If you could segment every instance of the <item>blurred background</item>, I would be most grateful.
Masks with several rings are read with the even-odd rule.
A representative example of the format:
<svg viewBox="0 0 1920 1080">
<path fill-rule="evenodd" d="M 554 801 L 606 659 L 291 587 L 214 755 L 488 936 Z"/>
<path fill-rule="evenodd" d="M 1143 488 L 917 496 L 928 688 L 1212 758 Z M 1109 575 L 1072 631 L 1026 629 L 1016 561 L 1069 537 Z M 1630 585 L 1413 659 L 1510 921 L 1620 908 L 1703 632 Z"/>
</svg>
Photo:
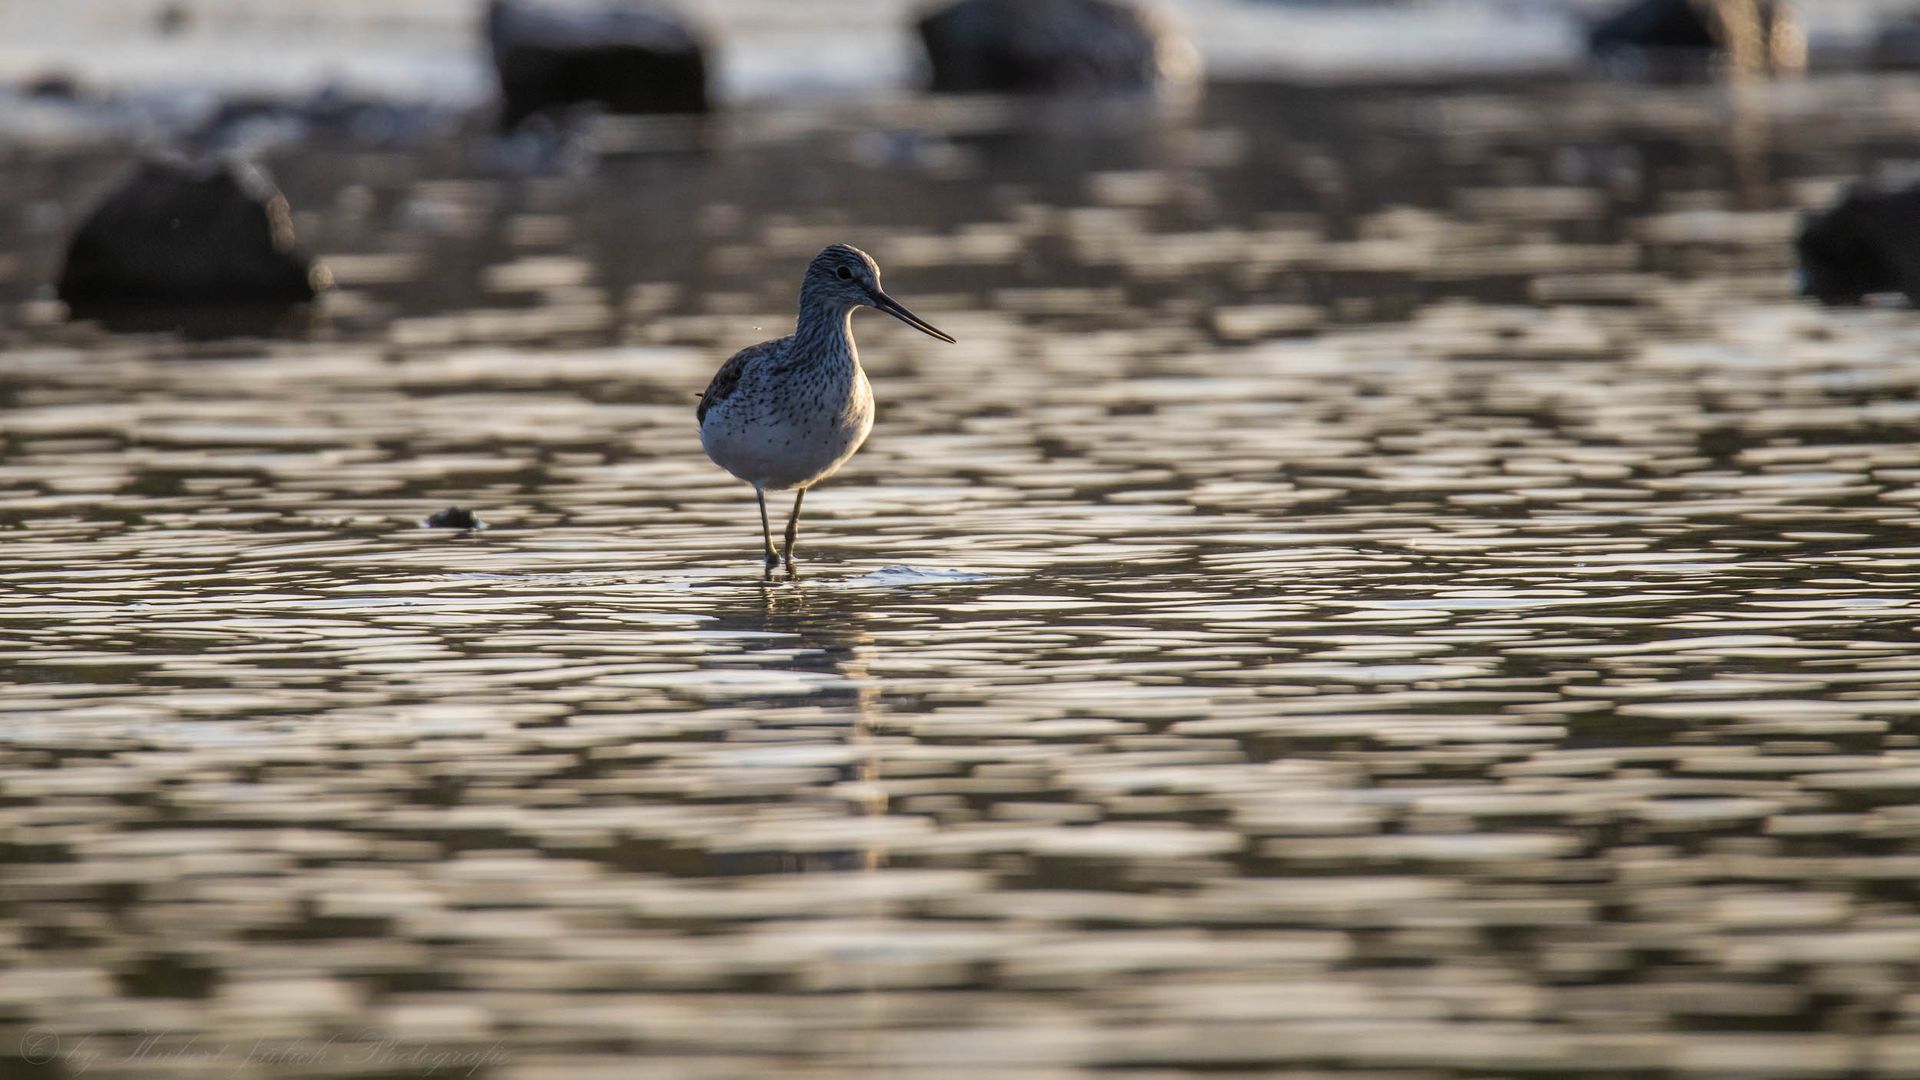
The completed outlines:
<svg viewBox="0 0 1920 1080">
<path fill-rule="evenodd" d="M 1920 323 L 1920 4 L 1891 0 L 1179 0 L 1156 6 L 1084 0 L 720 0 L 654 5 L 604 0 L 7 0 L 0 4 L 0 1076 L 974 1079 L 1920 1077 Z M 872 442 L 808 501 L 799 579 L 761 581 L 751 495 L 700 453 L 694 397 L 735 349 L 787 332 L 806 259 L 832 241 L 872 252 L 893 295 L 959 340 L 946 347 L 872 315 L 855 322 L 879 404 Z"/>
<path fill-rule="evenodd" d="M 77 0 L 16 0 L 1 15 L 0 73 L 17 81 L 63 71 L 94 87 L 121 89 L 154 86 L 303 91 L 329 84 L 406 99 L 476 105 L 493 93 L 486 52 L 473 49 L 485 6 L 466 0 L 420 0 L 386 4 L 357 0 L 317 6 L 290 0 Z M 1303 79 L 1578 70 L 1584 64 L 1588 26 L 1634 5 L 1606 0 L 1171 0 L 1159 6 L 1177 18 L 1217 77 Z M 716 95 L 735 104 L 794 94 L 903 92 L 914 88 L 925 61 L 912 24 L 930 6 L 908 0 L 710 0 L 676 7 L 705 28 L 715 43 Z M 1914 8 L 1903 0 L 1831 0 L 1797 7 L 1795 15 L 1819 47 L 1836 54 L 1857 53 Z"/>
</svg>

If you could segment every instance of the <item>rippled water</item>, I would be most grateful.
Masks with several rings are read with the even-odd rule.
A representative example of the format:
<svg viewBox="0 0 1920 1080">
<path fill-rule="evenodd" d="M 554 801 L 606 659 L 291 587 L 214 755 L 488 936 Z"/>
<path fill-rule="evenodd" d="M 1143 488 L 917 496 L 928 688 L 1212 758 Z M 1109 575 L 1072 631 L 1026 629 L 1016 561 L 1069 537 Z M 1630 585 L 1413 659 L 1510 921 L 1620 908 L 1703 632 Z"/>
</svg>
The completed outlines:
<svg viewBox="0 0 1920 1080">
<path fill-rule="evenodd" d="M 65 221 L 118 166 L 98 152 L 5 173 L 0 299 L 19 315 L 0 350 L 0 1049 L 52 1076 L 916 1077 L 1920 1076 L 1919 814 L 1920 328 L 1904 310 L 1820 311 L 1788 295 L 1793 212 L 1877 163 L 1896 171 L 1920 125 L 1910 84 L 1832 81 L 1752 93 L 1583 86 L 1318 94 L 1220 86 L 1195 117 L 1010 116 L 990 105 L 892 106 L 866 114 L 757 112 L 703 127 L 603 125 L 598 170 L 512 176 L 478 139 L 434 151 L 323 143 L 281 155 L 279 178 L 343 286 L 313 328 L 273 342 L 122 337 L 55 325 L 34 295 Z M 781 331 L 804 258 L 829 239 L 873 250 L 895 294 L 962 341 L 944 348 L 871 314 L 856 321 L 881 408 L 869 448 L 809 500 L 799 581 L 761 582 L 753 500 L 699 454 L 692 398 L 727 352 Z M 456 502 L 489 523 L 470 535 L 417 524 Z"/>
</svg>

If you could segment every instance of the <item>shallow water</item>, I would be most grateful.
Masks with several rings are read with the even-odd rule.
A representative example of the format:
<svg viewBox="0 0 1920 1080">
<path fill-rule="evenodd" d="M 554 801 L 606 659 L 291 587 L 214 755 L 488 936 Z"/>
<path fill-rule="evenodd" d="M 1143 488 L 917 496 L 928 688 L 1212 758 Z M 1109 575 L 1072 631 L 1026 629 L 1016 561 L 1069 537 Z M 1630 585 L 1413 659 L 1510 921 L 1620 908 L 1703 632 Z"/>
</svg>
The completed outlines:
<svg viewBox="0 0 1920 1080">
<path fill-rule="evenodd" d="M 67 222 L 119 167 L 103 150 L 37 158 L 0 176 L 0 300 L 16 315 L 0 349 L 0 958 L 0 1048 L 52 1075 L 643 1077 L 1521 1076 L 1886 1077 L 1920 1075 L 1919 817 L 1920 329 L 1905 310 L 1820 311 L 1787 292 L 1793 211 L 1872 167 L 1897 172 L 1920 123 L 1907 83 L 1844 80 L 1726 93 L 1567 85 L 1314 94 L 1222 85 L 1193 117 L 1017 115 L 980 103 L 744 114 L 704 127 L 608 123 L 559 171 L 520 176 L 478 137 L 434 150 L 318 141 L 275 162 L 301 228 L 343 283 L 311 328 L 277 340 L 189 342 L 56 325 L 37 296 Z M 868 313 L 856 321 L 881 413 L 868 449 L 808 500 L 799 580 L 760 581 L 752 498 L 699 455 L 692 398 L 728 351 L 781 331 L 804 258 L 841 238 L 873 250 L 894 293 L 961 341 L 945 348 Z M 489 523 L 465 535 L 417 524 L 452 503 Z"/>
</svg>

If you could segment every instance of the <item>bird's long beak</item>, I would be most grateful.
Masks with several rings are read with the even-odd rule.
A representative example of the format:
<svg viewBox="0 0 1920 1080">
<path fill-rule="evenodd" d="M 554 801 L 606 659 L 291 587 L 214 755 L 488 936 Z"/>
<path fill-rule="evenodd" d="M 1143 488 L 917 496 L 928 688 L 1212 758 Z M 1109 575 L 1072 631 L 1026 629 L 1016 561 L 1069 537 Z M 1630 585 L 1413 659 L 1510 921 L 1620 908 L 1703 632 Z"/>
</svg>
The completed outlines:
<svg viewBox="0 0 1920 1080">
<path fill-rule="evenodd" d="M 888 314 L 929 336 L 950 343 L 955 343 L 954 338 L 921 319 L 882 291 L 874 290 L 872 294 L 872 303 L 875 308 Z"/>
</svg>

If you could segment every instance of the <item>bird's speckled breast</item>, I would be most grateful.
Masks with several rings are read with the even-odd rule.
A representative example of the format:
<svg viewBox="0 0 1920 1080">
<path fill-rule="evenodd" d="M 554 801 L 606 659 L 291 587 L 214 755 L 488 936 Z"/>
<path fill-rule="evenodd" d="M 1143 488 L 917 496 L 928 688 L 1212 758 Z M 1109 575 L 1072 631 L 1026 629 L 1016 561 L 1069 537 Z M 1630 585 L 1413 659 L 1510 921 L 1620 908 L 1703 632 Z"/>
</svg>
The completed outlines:
<svg viewBox="0 0 1920 1080">
<path fill-rule="evenodd" d="M 702 445 L 711 458 L 736 477 L 770 490 L 811 486 L 835 472 L 865 442 L 873 425 L 874 405 L 869 381 L 851 351 L 803 362 L 788 361 L 792 349 L 773 350 L 743 373 L 740 387 L 710 410 L 701 427 Z"/>
</svg>

